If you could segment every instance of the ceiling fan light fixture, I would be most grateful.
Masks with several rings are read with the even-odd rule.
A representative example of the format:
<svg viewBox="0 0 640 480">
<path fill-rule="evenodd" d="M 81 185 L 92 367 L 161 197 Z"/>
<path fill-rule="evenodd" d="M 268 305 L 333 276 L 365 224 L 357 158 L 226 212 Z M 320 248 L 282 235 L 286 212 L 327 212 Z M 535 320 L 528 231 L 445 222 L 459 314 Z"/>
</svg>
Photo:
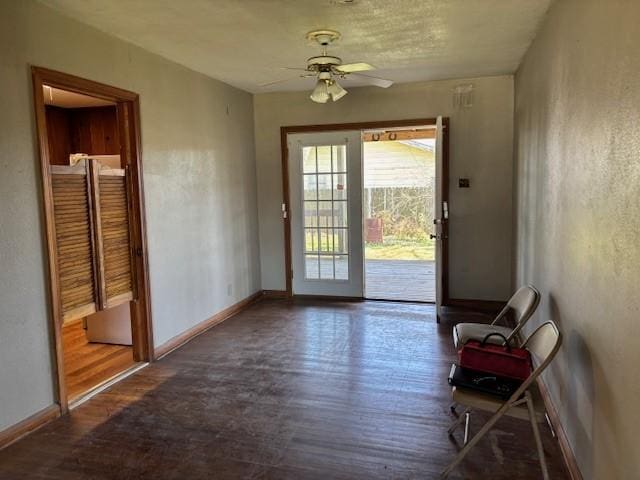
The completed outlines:
<svg viewBox="0 0 640 480">
<path fill-rule="evenodd" d="M 317 103 L 327 103 L 329 99 L 336 102 L 348 93 L 341 85 L 336 82 L 335 78 L 345 79 L 351 76 L 357 77 L 361 84 L 387 88 L 392 85 L 393 81 L 359 73 L 365 71 L 376 70 L 374 66 L 364 62 L 360 62 L 343 64 L 341 58 L 328 54 L 327 47 L 341 37 L 339 32 L 325 29 L 312 31 L 307 34 L 307 38 L 310 42 L 318 44 L 322 49 L 321 54 L 307 59 L 306 68 L 297 68 L 283 67 L 288 70 L 295 70 L 305 72 L 295 77 L 261 84 L 260 87 L 266 87 L 290 81 L 300 77 L 304 78 L 317 76 L 317 81 L 309 99 Z M 332 2 L 344 2 L 344 4 L 351 4 L 360 0 L 328 0 Z"/>
<path fill-rule="evenodd" d="M 327 90 L 331 97 L 334 102 L 340 99 L 345 96 L 348 92 L 339 84 L 335 80 L 331 80 L 328 85 Z"/>
<path fill-rule="evenodd" d="M 328 82 L 323 79 L 319 79 L 316 84 L 314 89 L 310 96 L 311 100 L 317 103 L 325 103 L 329 100 L 330 96 L 328 89 Z"/>
</svg>

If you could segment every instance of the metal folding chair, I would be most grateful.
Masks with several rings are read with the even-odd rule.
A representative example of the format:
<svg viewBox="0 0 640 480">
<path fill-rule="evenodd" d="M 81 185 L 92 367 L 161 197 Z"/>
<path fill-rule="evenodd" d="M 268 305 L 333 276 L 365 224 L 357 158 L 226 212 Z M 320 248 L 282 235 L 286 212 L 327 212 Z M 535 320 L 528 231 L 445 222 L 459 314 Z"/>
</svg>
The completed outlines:
<svg viewBox="0 0 640 480">
<path fill-rule="evenodd" d="M 544 480 L 550 480 L 540 434 L 537 422 L 543 422 L 545 418 L 544 407 L 541 400 L 533 401 L 537 393 L 534 383 L 536 379 L 550 363 L 560 348 L 562 337 L 554 322 L 548 321 L 538 327 L 521 345 L 531 353 L 534 369 L 529 376 L 507 401 L 503 401 L 498 397 L 467 389 L 452 387 L 452 396 L 455 403 L 464 406 L 465 410 L 451 426 L 448 433 L 452 435 L 456 428 L 465 420 L 465 444 L 458 454 L 442 473 L 441 478 L 446 478 L 451 471 L 459 464 L 468 453 L 496 423 L 499 419 L 505 415 L 531 421 L 531 423 Z M 469 416 L 474 409 L 487 411 L 495 413 L 472 438 L 468 441 L 469 425 Z"/>
<path fill-rule="evenodd" d="M 516 337 L 519 332 L 536 310 L 540 300 L 540 294 L 536 288 L 531 285 L 526 285 L 517 290 L 491 324 L 473 323 L 461 323 L 454 326 L 453 331 L 454 345 L 458 348 L 466 343 L 471 339 L 481 341 L 488 333 L 497 332 L 505 336 L 509 342 Z M 499 324 L 512 311 L 516 327 L 512 328 Z M 501 343 L 500 337 L 491 337 L 488 341 L 491 343 Z"/>
</svg>

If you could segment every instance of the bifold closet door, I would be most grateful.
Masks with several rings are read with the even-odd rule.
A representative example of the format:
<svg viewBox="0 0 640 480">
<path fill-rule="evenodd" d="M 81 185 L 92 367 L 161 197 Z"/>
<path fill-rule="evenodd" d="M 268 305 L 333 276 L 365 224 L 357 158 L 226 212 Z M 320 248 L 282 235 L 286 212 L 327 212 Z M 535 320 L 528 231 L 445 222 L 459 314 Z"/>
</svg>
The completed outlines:
<svg viewBox="0 0 640 480">
<path fill-rule="evenodd" d="M 129 222 L 128 181 L 126 170 L 110 168 L 93 161 L 91 167 L 97 208 L 96 217 L 99 221 L 96 226 L 96 235 L 98 248 L 100 271 L 99 272 L 102 308 L 109 308 L 134 299 L 134 284 L 132 263 L 131 235 Z"/>
<path fill-rule="evenodd" d="M 59 288 L 63 322 L 70 321 L 94 313 L 97 309 L 95 276 L 96 272 L 92 209 L 92 199 L 88 165 L 85 159 L 72 166 L 51 165 L 51 177 L 55 222 Z"/>
</svg>

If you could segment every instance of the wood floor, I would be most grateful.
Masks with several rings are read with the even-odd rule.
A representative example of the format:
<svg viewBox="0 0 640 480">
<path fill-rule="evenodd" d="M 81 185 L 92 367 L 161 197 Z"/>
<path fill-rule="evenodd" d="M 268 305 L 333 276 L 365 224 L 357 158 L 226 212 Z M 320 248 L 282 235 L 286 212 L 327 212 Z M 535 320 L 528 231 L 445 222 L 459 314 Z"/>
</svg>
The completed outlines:
<svg viewBox="0 0 640 480">
<path fill-rule="evenodd" d="M 133 352 L 132 347 L 128 346 L 94 343 L 88 343 L 81 322 L 77 322 L 63 327 L 63 342 L 65 377 L 69 401 L 72 401 L 94 387 L 129 368 L 134 365 Z"/>
<path fill-rule="evenodd" d="M 445 432 L 453 418 L 448 408 L 450 400 L 446 377 L 454 354 L 450 330 L 455 321 L 472 321 L 484 318 L 473 314 L 448 314 L 436 325 L 433 306 L 374 302 L 346 303 L 337 302 L 265 300 L 219 325 L 169 355 L 106 390 L 58 420 L 0 452 L 0 479 L 298 479 L 435 479 L 459 449 L 461 431 L 452 441 Z M 528 422 L 504 418 L 449 478 L 522 480 L 542 478 Z M 557 444 L 544 425 L 542 431 L 552 479 L 567 479 Z M 479 413 L 472 418 L 472 431 L 477 430 L 487 417 Z"/>
</svg>

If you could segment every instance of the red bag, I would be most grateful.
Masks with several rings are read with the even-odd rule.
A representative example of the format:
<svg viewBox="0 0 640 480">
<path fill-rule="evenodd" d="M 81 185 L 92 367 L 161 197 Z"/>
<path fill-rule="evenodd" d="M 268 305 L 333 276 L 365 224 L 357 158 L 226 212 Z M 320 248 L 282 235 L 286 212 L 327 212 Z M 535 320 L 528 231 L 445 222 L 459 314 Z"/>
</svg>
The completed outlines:
<svg viewBox="0 0 640 480">
<path fill-rule="evenodd" d="M 482 342 L 475 340 L 470 340 L 459 349 L 459 363 L 461 367 L 491 374 L 523 381 L 527 379 L 531 372 L 532 368 L 530 353 L 525 348 L 513 348 L 509 346 L 507 340 L 502 334 L 496 332 L 486 335 Z M 486 344 L 488 338 L 496 335 L 501 337 L 505 340 L 505 345 Z"/>
</svg>

